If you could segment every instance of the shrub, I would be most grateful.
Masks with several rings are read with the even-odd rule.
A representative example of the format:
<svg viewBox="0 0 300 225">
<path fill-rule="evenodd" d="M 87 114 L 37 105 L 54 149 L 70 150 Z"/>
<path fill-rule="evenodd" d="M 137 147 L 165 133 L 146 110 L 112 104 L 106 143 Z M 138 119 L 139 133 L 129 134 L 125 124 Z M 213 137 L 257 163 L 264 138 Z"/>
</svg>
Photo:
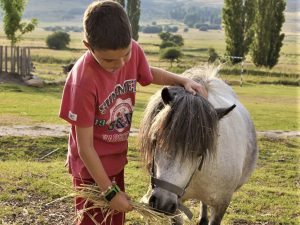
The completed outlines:
<svg viewBox="0 0 300 225">
<path fill-rule="evenodd" d="M 176 35 L 172 34 L 169 32 L 161 32 L 159 35 L 159 36 L 162 40 L 163 41 L 160 47 L 160 48 L 164 48 L 174 46 L 182 46 L 184 45 L 184 41 L 181 35 Z M 171 44 L 171 42 L 173 43 L 175 44 Z"/>
<path fill-rule="evenodd" d="M 155 26 L 147 26 L 143 28 L 142 32 L 145 33 L 160 33 L 162 31 L 162 27 L 157 25 Z"/>
<path fill-rule="evenodd" d="M 177 62 L 182 55 L 182 52 L 177 48 L 170 47 L 172 48 L 167 48 L 162 51 L 161 52 L 161 56 L 159 56 L 163 59 L 166 59 L 170 61 L 171 65 L 172 68 L 172 63 L 176 60 Z"/>
<path fill-rule="evenodd" d="M 160 45 L 160 49 L 162 49 L 170 47 L 174 47 L 177 45 L 172 41 L 162 41 L 162 44 Z"/>
<path fill-rule="evenodd" d="M 199 30 L 202 31 L 208 31 L 208 26 L 206 24 L 204 27 L 204 25 L 200 27 Z"/>
<path fill-rule="evenodd" d="M 176 26 L 171 27 L 171 26 L 166 25 L 164 28 L 165 31 L 167 32 L 176 33 L 178 31 L 178 27 Z"/>
<path fill-rule="evenodd" d="M 219 57 L 215 49 L 213 48 L 209 48 L 208 51 L 209 56 L 208 61 L 210 63 L 216 62 L 214 61 Z"/>
<path fill-rule="evenodd" d="M 70 35 L 68 33 L 61 31 L 57 31 L 52 34 L 48 36 L 47 35 L 46 42 L 47 46 L 51 49 L 56 49 L 58 50 L 65 49 L 70 42 Z"/>
</svg>

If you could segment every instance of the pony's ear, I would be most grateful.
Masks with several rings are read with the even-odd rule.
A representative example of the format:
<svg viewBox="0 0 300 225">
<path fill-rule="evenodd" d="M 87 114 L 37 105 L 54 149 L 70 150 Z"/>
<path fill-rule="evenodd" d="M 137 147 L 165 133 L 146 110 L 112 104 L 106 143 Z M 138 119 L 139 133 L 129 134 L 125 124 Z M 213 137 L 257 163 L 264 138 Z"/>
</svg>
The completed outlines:
<svg viewBox="0 0 300 225">
<path fill-rule="evenodd" d="M 168 104 L 174 100 L 175 95 L 171 93 L 167 87 L 166 87 L 162 89 L 161 95 L 162 99 L 165 104 Z"/>
<path fill-rule="evenodd" d="M 228 108 L 217 108 L 216 111 L 219 119 L 223 118 L 223 117 L 233 110 L 236 106 L 235 104 L 233 105 Z"/>
</svg>

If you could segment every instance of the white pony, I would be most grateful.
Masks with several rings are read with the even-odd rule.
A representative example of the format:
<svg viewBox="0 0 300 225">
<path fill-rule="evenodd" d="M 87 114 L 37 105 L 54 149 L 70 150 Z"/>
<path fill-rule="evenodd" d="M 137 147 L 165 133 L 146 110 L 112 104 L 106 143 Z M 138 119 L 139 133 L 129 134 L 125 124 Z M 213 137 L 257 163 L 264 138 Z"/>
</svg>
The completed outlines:
<svg viewBox="0 0 300 225">
<path fill-rule="evenodd" d="M 147 194 L 143 197 L 143 201 L 148 203 L 156 209 L 167 213 L 176 214 L 181 202 L 190 199 L 197 199 L 201 202 L 200 225 L 219 225 L 235 191 L 245 183 L 254 169 L 258 155 L 258 151 L 255 128 L 248 112 L 237 98 L 231 87 L 216 77 L 217 69 L 208 69 L 194 68 L 185 72 L 184 74 L 201 83 L 208 89 L 208 99 L 188 93 L 181 87 L 166 87 L 152 98 L 147 106 L 140 130 L 140 142 L 146 163 L 152 176 L 150 189 Z M 211 217 L 208 219 L 207 206 L 211 207 Z M 182 224 L 181 220 L 176 219 L 173 224 Z"/>
</svg>

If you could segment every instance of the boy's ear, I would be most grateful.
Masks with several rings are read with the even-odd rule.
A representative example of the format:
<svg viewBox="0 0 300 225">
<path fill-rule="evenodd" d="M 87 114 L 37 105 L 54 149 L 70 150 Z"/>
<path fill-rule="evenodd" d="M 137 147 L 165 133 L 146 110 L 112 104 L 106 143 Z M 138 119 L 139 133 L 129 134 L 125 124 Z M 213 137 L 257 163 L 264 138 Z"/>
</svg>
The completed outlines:
<svg viewBox="0 0 300 225">
<path fill-rule="evenodd" d="M 91 51 L 92 51 L 92 49 L 90 45 L 87 41 L 83 40 L 84 45 Z"/>
</svg>

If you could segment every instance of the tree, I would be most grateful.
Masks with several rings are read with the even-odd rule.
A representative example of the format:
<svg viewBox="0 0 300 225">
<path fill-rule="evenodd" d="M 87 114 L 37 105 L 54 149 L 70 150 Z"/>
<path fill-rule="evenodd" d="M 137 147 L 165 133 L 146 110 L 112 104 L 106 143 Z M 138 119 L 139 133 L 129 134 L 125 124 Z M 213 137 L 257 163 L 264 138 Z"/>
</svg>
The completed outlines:
<svg viewBox="0 0 300 225">
<path fill-rule="evenodd" d="M 161 49 L 169 47 L 179 47 L 184 45 L 184 41 L 181 35 L 176 35 L 172 34 L 169 32 L 161 32 L 159 35 L 162 41 L 162 44 L 160 46 Z"/>
<path fill-rule="evenodd" d="M 141 0 L 128 0 L 127 3 L 127 12 L 130 22 L 131 22 L 132 32 L 133 39 L 137 41 L 139 37 L 138 33 L 139 29 L 140 10 L 140 8 Z"/>
<path fill-rule="evenodd" d="M 160 35 L 159 36 L 162 41 L 169 41 L 170 37 L 171 37 L 171 33 L 169 32 L 162 32 L 158 34 Z"/>
<path fill-rule="evenodd" d="M 125 8 L 125 0 L 114 0 L 119 3 Z"/>
<path fill-rule="evenodd" d="M 55 49 L 60 50 L 66 48 L 70 41 L 70 35 L 68 33 L 61 31 L 57 31 L 47 37 L 46 40 L 47 46 L 52 49 Z"/>
<path fill-rule="evenodd" d="M 153 26 L 149 26 L 149 25 L 145 27 L 143 27 L 142 32 L 145 33 L 160 33 L 162 31 L 162 27 L 158 25 Z"/>
<path fill-rule="evenodd" d="M 210 63 L 214 63 L 217 58 L 219 57 L 215 49 L 213 48 L 209 48 L 208 51 L 209 56 L 208 61 Z"/>
<path fill-rule="evenodd" d="M 162 51 L 161 52 L 161 56 L 160 56 L 162 59 L 166 59 L 170 61 L 171 65 L 171 68 L 173 63 L 176 59 L 178 61 L 181 56 L 182 56 L 182 52 L 178 48 L 170 47 L 171 48 L 167 48 Z"/>
<path fill-rule="evenodd" d="M 10 41 L 12 46 L 14 46 L 17 42 L 21 40 L 23 35 L 26 33 L 33 31 L 37 25 L 37 19 L 33 18 L 30 23 L 22 22 L 21 21 L 22 15 L 24 11 L 27 1 L 25 0 L 0 0 L 0 5 L 2 8 L 4 12 L 4 20 L 3 18 L 4 31 L 7 37 Z"/>
<path fill-rule="evenodd" d="M 183 46 L 184 45 L 184 41 L 182 36 L 180 35 L 171 35 L 170 40 L 174 42 L 177 46 Z"/>
<path fill-rule="evenodd" d="M 256 12 L 254 27 L 255 25 L 255 37 L 252 45 L 251 52 L 252 59 L 253 63 L 257 66 L 263 66 L 271 68 L 277 64 L 280 54 L 280 50 L 283 44 L 283 40 L 285 36 L 281 31 L 282 26 L 285 20 L 284 13 L 285 8 L 286 4 L 285 0 L 258 0 L 257 3 L 257 14 Z"/>
<path fill-rule="evenodd" d="M 237 63 L 241 61 L 249 51 L 250 45 L 253 39 L 254 32 L 253 31 L 253 25 L 255 14 L 255 0 L 225 0 L 223 9 L 222 16 L 225 32 L 226 51 L 225 54 L 229 56 L 235 56 L 242 57 L 241 59 L 237 58 L 230 58 L 233 63 Z"/>
</svg>

